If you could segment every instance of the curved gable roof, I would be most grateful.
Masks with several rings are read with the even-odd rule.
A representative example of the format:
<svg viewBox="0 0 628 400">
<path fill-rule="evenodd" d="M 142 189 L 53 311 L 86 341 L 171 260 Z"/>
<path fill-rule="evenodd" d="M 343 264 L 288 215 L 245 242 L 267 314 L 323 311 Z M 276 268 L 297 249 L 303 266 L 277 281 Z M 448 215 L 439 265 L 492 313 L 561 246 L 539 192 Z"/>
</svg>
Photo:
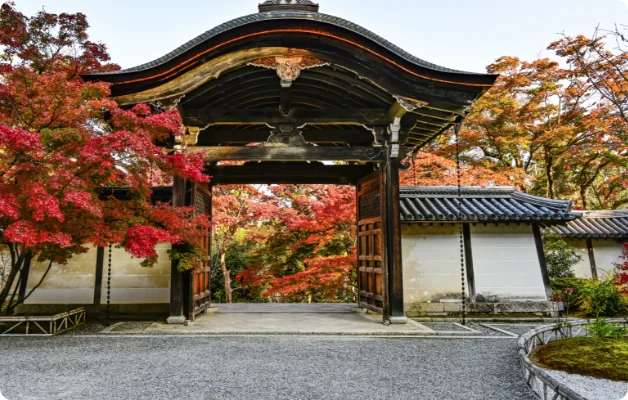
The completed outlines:
<svg viewBox="0 0 628 400">
<path fill-rule="evenodd" d="M 280 34 L 301 33 L 333 40 L 339 40 L 368 52 L 392 68 L 396 67 L 417 79 L 431 80 L 443 84 L 461 85 L 472 88 L 480 92 L 492 86 L 498 75 L 475 73 L 448 68 L 431 63 L 414 56 L 376 34 L 356 24 L 341 18 L 321 13 L 287 9 L 258 13 L 236 18 L 207 31 L 159 58 L 141 65 L 119 71 L 97 74 L 87 74 L 82 77 L 88 81 L 100 80 L 114 83 L 113 91 L 115 96 L 116 86 L 153 82 L 153 86 L 202 64 L 205 60 L 222 47 L 255 38 L 257 45 L 264 47 L 263 37 L 275 33 Z M 359 44 L 349 35 L 361 39 Z M 121 92 L 133 91 L 128 89 Z"/>
<path fill-rule="evenodd" d="M 234 19 L 208 31 L 158 59 L 122 71 L 82 76 L 87 81 L 103 81 L 111 83 L 112 96 L 122 105 L 161 101 L 170 106 L 177 105 L 187 126 L 203 127 L 229 124 L 233 131 L 262 123 L 250 110 L 255 109 L 267 120 L 272 115 L 283 122 L 331 125 L 354 128 L 356 138 L 339 142 L 353 145 L 372 135 L 361 126 L 386 126 L 396 116 L 401 115 L 405 144 L 418 149 L 446 130 L 466 112 L 473 102 L 494 84 L 497 75 L 474 73 L 443 67 L 415 57 L 367 29 L 344 19 L 304 9 L 314 10 L 316 5 L 308 0 L 270 0 L 262 4 L 262 12 Z M 288 60 L 298 59 L 304 62 L 300 78 L 295 80 L 290 94 L 280 89 L 278 76 L 279 67 L 271 65 L 279 59 Z M 219 143 L 229 142 L 230 137 L 206 132 L 204 136 L 216 137 Z M 328 110 L 327 119 L 313 116 L 311 110 Z M 279 104 L 283 115 L 276 115 Z"/>
<path fill-rule="evenodd" d="M 112 75 L 129 74 L 142 71 L 146 71 L 161 66 L 190 51 L 207 41 L 229 31 L 251 24 L 265 21 L 294 20 L 315 21 L 325 24 L 337 26 L 362 36 L 402 58 L 420 67 L 440 72 L 474 76 L 496 77 L 496 75 L 477 73 L 447 68 L 421 59 L 409 53 L 385 39 L 369 30 L 347 20 L 337 17 L 322 13 L 316 13 L 294 10 L 286 10 L 282 11 L 275 11 L 252 14 L 234 19 L 209 30 L 161 57 L 152 61 L 133 67 L 117 71 L 99 74 L 85 75 L 86 77 Z"/>
</svg>

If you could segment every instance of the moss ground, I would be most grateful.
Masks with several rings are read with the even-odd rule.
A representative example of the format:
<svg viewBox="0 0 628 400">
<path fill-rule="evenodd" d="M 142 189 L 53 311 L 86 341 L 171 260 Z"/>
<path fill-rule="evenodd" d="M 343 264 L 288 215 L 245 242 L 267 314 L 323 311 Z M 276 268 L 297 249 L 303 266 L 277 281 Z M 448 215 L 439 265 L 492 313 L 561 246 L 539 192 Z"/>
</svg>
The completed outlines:
<svg viewBox="0 0 628 400">
<path fill-rule="evenodd" d="M 546 368 L 577 374 L 618 381 L 628 381 L 628 338 L 618 339 L 584 338 L 573 338 L 555 341 L 540 347 L 532 354 L 531 359 L 538 364 Z"/>
</svg>

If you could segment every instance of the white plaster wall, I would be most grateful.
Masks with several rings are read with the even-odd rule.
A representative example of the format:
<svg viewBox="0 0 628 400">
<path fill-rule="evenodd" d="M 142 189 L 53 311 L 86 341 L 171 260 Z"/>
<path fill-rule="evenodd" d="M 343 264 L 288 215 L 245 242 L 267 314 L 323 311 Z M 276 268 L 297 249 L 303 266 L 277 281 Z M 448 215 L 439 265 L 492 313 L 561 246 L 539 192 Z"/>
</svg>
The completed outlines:
<svg viewBox="0 0 628 400">
<path fill-rule="evenodd" d="M 488 300 L 520 300 L 543 301 L 547 299 L 532 229 L 531 225 L 479 225 L 471 226 L 471 244 L 472 248 L 476 291 L 478 297 L 483 296 Z"/>
<path fill-rule="evenodd" d="M 594 255 L 599 278 L 602 278 L 607 271 L 610 271 L 615 268 L 615 265 L 622 262 L 623 249 L 623 244 L 613 240 L 596 240 L 592 240 Z"/>
<path fill-rule="evenodd" d="M 404 300 L 406 304 L 429 302 L 438 302 L 443 298 L 460 298 L 461 285 L 459 228 L 457 224 L 436 225 L 432 226 L 416 224 L 403 224 L 402 229 L 402 244 L 403 266 Z"/>
<path fill-rule="evenodd" d="M 171 248 L 170 244 L 159 244 L 156 249 L 160 259 L 153 268 L 145 268 L 140 265 L 142 260 L 133 258 L 123 249 L 113 247 L 112 254 L 111 283 L 111 304 L 168 304 L 170 299 L 170 261 L 167 251 Z M 91 249 L 86 253 L 74 256 L 66 265 L 54 264 L 52 268 L 40 287 L 26 300 L 25 304 L 93 304 L 96 273 L 97 251 L 93 246 L 85 246 Z M 34 263 L 31 267 L 28 284 L 28 292 L 39 282 L 47 267 L 47 263 Z M 107 304 L 107 283 L 109 250 L 105 249 L 102 281 L 101 304 Z"/>
<path fill-rule="evenodd" d="M 53 264 L 48 274 L 41 284 L 24 303 L 27 304 L 93 304 L 97 251 L 94 246 L 86 245 L 90 250 L 86 253 L 76 255 L 70 259 L 66 265 Z M 27 295 L 39 283 L 48 267 L 48 262 L 33 262 L 31 266 L 27 287 Z"/>
<path fill-rule="evenodd" d="M 568 238 L 564 240 L 570 247 L 574 249 L 577 255 L 581 256 L 581 261 L 573 267 L 573 271 L 578 278 L 592 279 L 591 266 L 587 246 L 586 239 L 574 239 Z"/>
<path fill-rule="evenodd" d="M 8 276 L 10 272 L 11 266 L 10 252 L 7 249 L 6 251 L 4 246 L 0 246 L 0 274 L 3 274 L 0 277 L 0 290 L 4 289 L 3 288 L 3 282 L 8 279 Z"/>
<path fill-rule="evenodd" d="M 171 244 L 157 244 L 156 249 L 159 259 L 155 266 L 148 268 L 140 266 L 142 260 L 133 258 L 122 248 L 112 248 L 112 254 L 110 304 L 168 304 L 170 300 L 170 289 L 171 263 L 167 252 L 171 248 Z M 107 304 L 107 282 L 109 249 L 105 249 L 101 299 L 101 304 Z"/>
</svg>

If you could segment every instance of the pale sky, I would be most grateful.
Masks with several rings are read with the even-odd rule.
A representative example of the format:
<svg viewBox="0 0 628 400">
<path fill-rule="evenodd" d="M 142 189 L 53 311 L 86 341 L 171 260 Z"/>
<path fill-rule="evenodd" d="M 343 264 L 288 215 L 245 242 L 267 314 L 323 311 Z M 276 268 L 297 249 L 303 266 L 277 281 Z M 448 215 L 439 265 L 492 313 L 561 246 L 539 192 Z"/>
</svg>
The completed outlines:
<svg viewBox="0 0 628 400">
<path fill-rule="evenodd" d="M 591 35 L 597 25 L 610 29 L 616 24 L 628 24 L 628 0 L 407 0 L 318 0 L 322 12 L 344 18 L 369 29 L 418 57 L 447 67 L 477 72 L 482 72 L 488 64 L 503 55 L 511 55 L 530 60 L 540 55 L 551 56 L 545 48 L 563 32 L 570 35 L 581 34 Z M 196 36 L 230 19 L 257 12 L 257 0 L 17 0 L 17 8 L 30 15 L 43 7 L 50 12 L 84 12 L 88 17 L 90 39 L 106 43 L 114 62 L 126 68 L 156 59 Z"/>
</svg>

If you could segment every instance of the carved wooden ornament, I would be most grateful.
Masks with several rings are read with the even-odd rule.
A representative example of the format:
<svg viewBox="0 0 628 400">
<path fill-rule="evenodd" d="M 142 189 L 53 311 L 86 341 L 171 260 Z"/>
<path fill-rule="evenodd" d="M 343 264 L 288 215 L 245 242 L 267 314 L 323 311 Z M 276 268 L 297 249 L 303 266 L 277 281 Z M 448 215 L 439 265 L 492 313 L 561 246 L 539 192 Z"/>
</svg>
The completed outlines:
<svg viewBox="0 0 628 400">
<path fill-rule="evenodd" d="M 398 95 L 394 95 L 395 101 L 396 99 L 400 106 L 408 112 L 411 112 L 423 107 L 427 105 L 428 103 L 421 101 Z"/>
<path fill-rule="evenodd" d="M 281 80 L 282 87 L 290 87 L 293 81 L 297 79 L 300 75 L 302 70 L 330 65 L 329 63 L 317 58 L 306 56 L 297 56 L 289 57 L 278 56 L 259 59 L 248 63 L 248 65 L 276 70 L 277 74 Z"/>
</svg>

